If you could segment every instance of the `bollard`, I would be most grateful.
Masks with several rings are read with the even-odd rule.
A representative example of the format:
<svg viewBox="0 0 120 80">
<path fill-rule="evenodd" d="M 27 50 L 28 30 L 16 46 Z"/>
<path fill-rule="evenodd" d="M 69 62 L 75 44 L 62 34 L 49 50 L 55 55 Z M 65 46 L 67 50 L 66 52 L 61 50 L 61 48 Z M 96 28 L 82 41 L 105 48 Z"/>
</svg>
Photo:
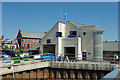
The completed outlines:
<svg viewBox="0 0 120 80">
<path fill-rule="evenodd" d="M 78 71 L 77 75 L 77 79 L 83 79 L 83 77 L 81 71 Z"/>
<path fill-rule="evenodd" d="M 96 72 L 93 72 L 92 75 L 92 80 L 97 80 L 98 77 L 97 76 Z"/>
<path fill-rule="evenodd" d="M 50 70 L 50 78 L 53 79 L 55 78 L 55 74 L 54 74 L 53 70 Z"/>
</svg>

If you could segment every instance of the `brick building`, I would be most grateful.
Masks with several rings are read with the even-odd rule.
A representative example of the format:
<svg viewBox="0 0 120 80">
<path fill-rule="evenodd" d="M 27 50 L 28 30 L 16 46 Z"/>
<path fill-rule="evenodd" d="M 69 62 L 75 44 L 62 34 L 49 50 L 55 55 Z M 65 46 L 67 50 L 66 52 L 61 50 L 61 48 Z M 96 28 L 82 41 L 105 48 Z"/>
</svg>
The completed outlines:
<svg viewBox="0 0 120 80">
<path fill-rule="evenodd" d="M 21 47 L 27 47 L 27 49 L 33 47 L 34 45 L 38 45 L 40 43 L 41 39 L 45 34 L 41 33 L 29 32 L 25 32 L 21 30 L 19 30 L 17 37 L 18 43 L 20 48 Z"/>
<path fill-rule="evenodd" d="M 4 38 L 4 36 L 0 36 L 0 53 L 3 49 L 2 48 L 2 41 Z"/>
</svg>

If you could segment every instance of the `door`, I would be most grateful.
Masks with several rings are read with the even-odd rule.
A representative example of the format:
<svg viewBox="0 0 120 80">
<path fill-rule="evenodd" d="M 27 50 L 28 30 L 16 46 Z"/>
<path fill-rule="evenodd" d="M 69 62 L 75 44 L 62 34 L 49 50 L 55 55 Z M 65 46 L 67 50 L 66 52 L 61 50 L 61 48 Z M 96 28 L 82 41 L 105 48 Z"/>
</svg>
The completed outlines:
<svg viewBox="0 0 120 80">
<path fill-rule="evenodd" d="M 82 52 L 82 60 L 86 60 L 87 58 L 87 52 Z"/>
</svg>

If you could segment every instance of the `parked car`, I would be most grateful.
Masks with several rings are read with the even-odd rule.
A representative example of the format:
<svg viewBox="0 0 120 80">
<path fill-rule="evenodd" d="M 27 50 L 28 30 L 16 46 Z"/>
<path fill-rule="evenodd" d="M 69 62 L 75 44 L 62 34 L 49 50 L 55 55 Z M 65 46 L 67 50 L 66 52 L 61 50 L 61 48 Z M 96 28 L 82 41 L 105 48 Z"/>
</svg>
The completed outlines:
<svg viewBox="0 0 120 80">
<path fill-rule="evenodd" d="M 8 58 L 10 56 L 2 52 L 0 52 L 0 57 L 4 58 Z"/>
<path fill-rule="evenodd" d="M 0 52 L 0 62 L 10 62 L 11 58 L 10 56 L 2 52 Z"/>
<path fill-rule="evenodd" d="M 22 52 L 16 52 L 19 53 L 21 58 L 26 57 L 24 56 L 29 56 L 29 53 L 24 53 L 26 52 L 20 53 Z"/>
<path fill-rule="evenodd" d="M 43 58 L 45 60 L 51 60 L 55 59 L 55 58 L 53 54 L 54 53 L 42 53 L 44 54 L 40 55 L 40 58 Z"/>
<path fill-rule="evenodd" d="M 21 55 L 15 51 L 10 51 L 8 50 L 3 52 L 7 53 L 6 54 L 11 56 L 12 57 L 17 57 Z"/>
</svg>

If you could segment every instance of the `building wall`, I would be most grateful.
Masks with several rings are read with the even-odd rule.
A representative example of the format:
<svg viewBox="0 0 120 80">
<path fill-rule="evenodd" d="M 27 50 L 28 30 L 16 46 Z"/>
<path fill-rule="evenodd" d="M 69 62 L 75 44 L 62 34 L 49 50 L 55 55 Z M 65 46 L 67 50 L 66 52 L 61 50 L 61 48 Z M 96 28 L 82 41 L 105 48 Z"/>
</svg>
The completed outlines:
<svg viewBox="0 0 120 80">
<path fill-rule="evenodd" d="M 39 39 L 40 42 L 41 39 L 40 38 L 28 38 L 24 37 L 26 38 L 22 37 L 21 30 L 19 30 L 17 37 L 18 43 L 20 47 L 28 47 L 27 46 L 29 43 L 29 48 L 34 47 L 32 46 L 40 44 L 41 43 L 37 42 L 37 39 Z M 35 42 L 33 42 L 33 39 L 35 39 Z M 25 42 L 24 40 L 25 38 Z M 29 39 L 29 41 L 27 40 Z M 24 45 L 25 43 L 25 46 Z"/>
<path fill-rule="evenodd" d="M 28 47 L 27 46 L 29 43 L 29 48 L 33 47 L 34 46 L 39 44 L 40 43 L 36 40 L 38 39 L 25 38 L 22 38 L 21 41 L 21 47 Z M 40 42 L 41 39 L 39 39 Z M 35 42 L 32 41 L 35 40 Z M 25 39 L 25 41 L 23 40 Z M 27 40 L 29 39 L 29 41 Z M 24 46 L 24 45 L 25 45 L 26 46 Z"/>
<path fill-rule="evenodd" d="M 3 46 L 4 49 L 6 45 L 9 49 L 12 48 L 13 50 L 17 49 L 17 45 L 15 44 L 4 44 L 4 48 Z"/>
<path fill-rule="evenodd" d="M 42 45 L 41 46 L 40 48 L 43 53 L 43 46 L 44 44 L 48 44 L 49 45 L 49 44 L 57 44 L 55 45 L 55 53 L 56 53 L 56 55 L 58 55 L 57 53 L 59 53 L 58 51 L 61 51 L 61 48 L 60 48 L 61 46 L 59 44 L 62 44 L 60 43 L 58 44 L 57 42 L 58 42 L 58 37 L 56 37 L 56 32 L 63 32 L 62 35 L 64 36 L 64 30 L 66 29 L 64 27 L 66 26 L 63 23 L 59 22 L 55 24 L 51 30 L 42 39 L 41 42 Z M 46 43 L 47 39 L 51 39 L 51 43 Z M 60 53 L 61 53 L 61 52 Z"/>
<path fill-rule="evenodd" d="M 80 43 L 81 48 L 81 52 L 87 52 L 87 59 L 92 60 L 93 58 L 93 32 L 86 32 L 86 35 L 83 35 L 84 31 L 82 31 L 82 30 L 77 28 L 77 27 L 73 25 L 69 22 L 67 22 L 66 25 L 66 36 L 70 34 L 70 31 L 77 31 L 77 35 L 81 37 L 81 45 Z"/>
</svg>

